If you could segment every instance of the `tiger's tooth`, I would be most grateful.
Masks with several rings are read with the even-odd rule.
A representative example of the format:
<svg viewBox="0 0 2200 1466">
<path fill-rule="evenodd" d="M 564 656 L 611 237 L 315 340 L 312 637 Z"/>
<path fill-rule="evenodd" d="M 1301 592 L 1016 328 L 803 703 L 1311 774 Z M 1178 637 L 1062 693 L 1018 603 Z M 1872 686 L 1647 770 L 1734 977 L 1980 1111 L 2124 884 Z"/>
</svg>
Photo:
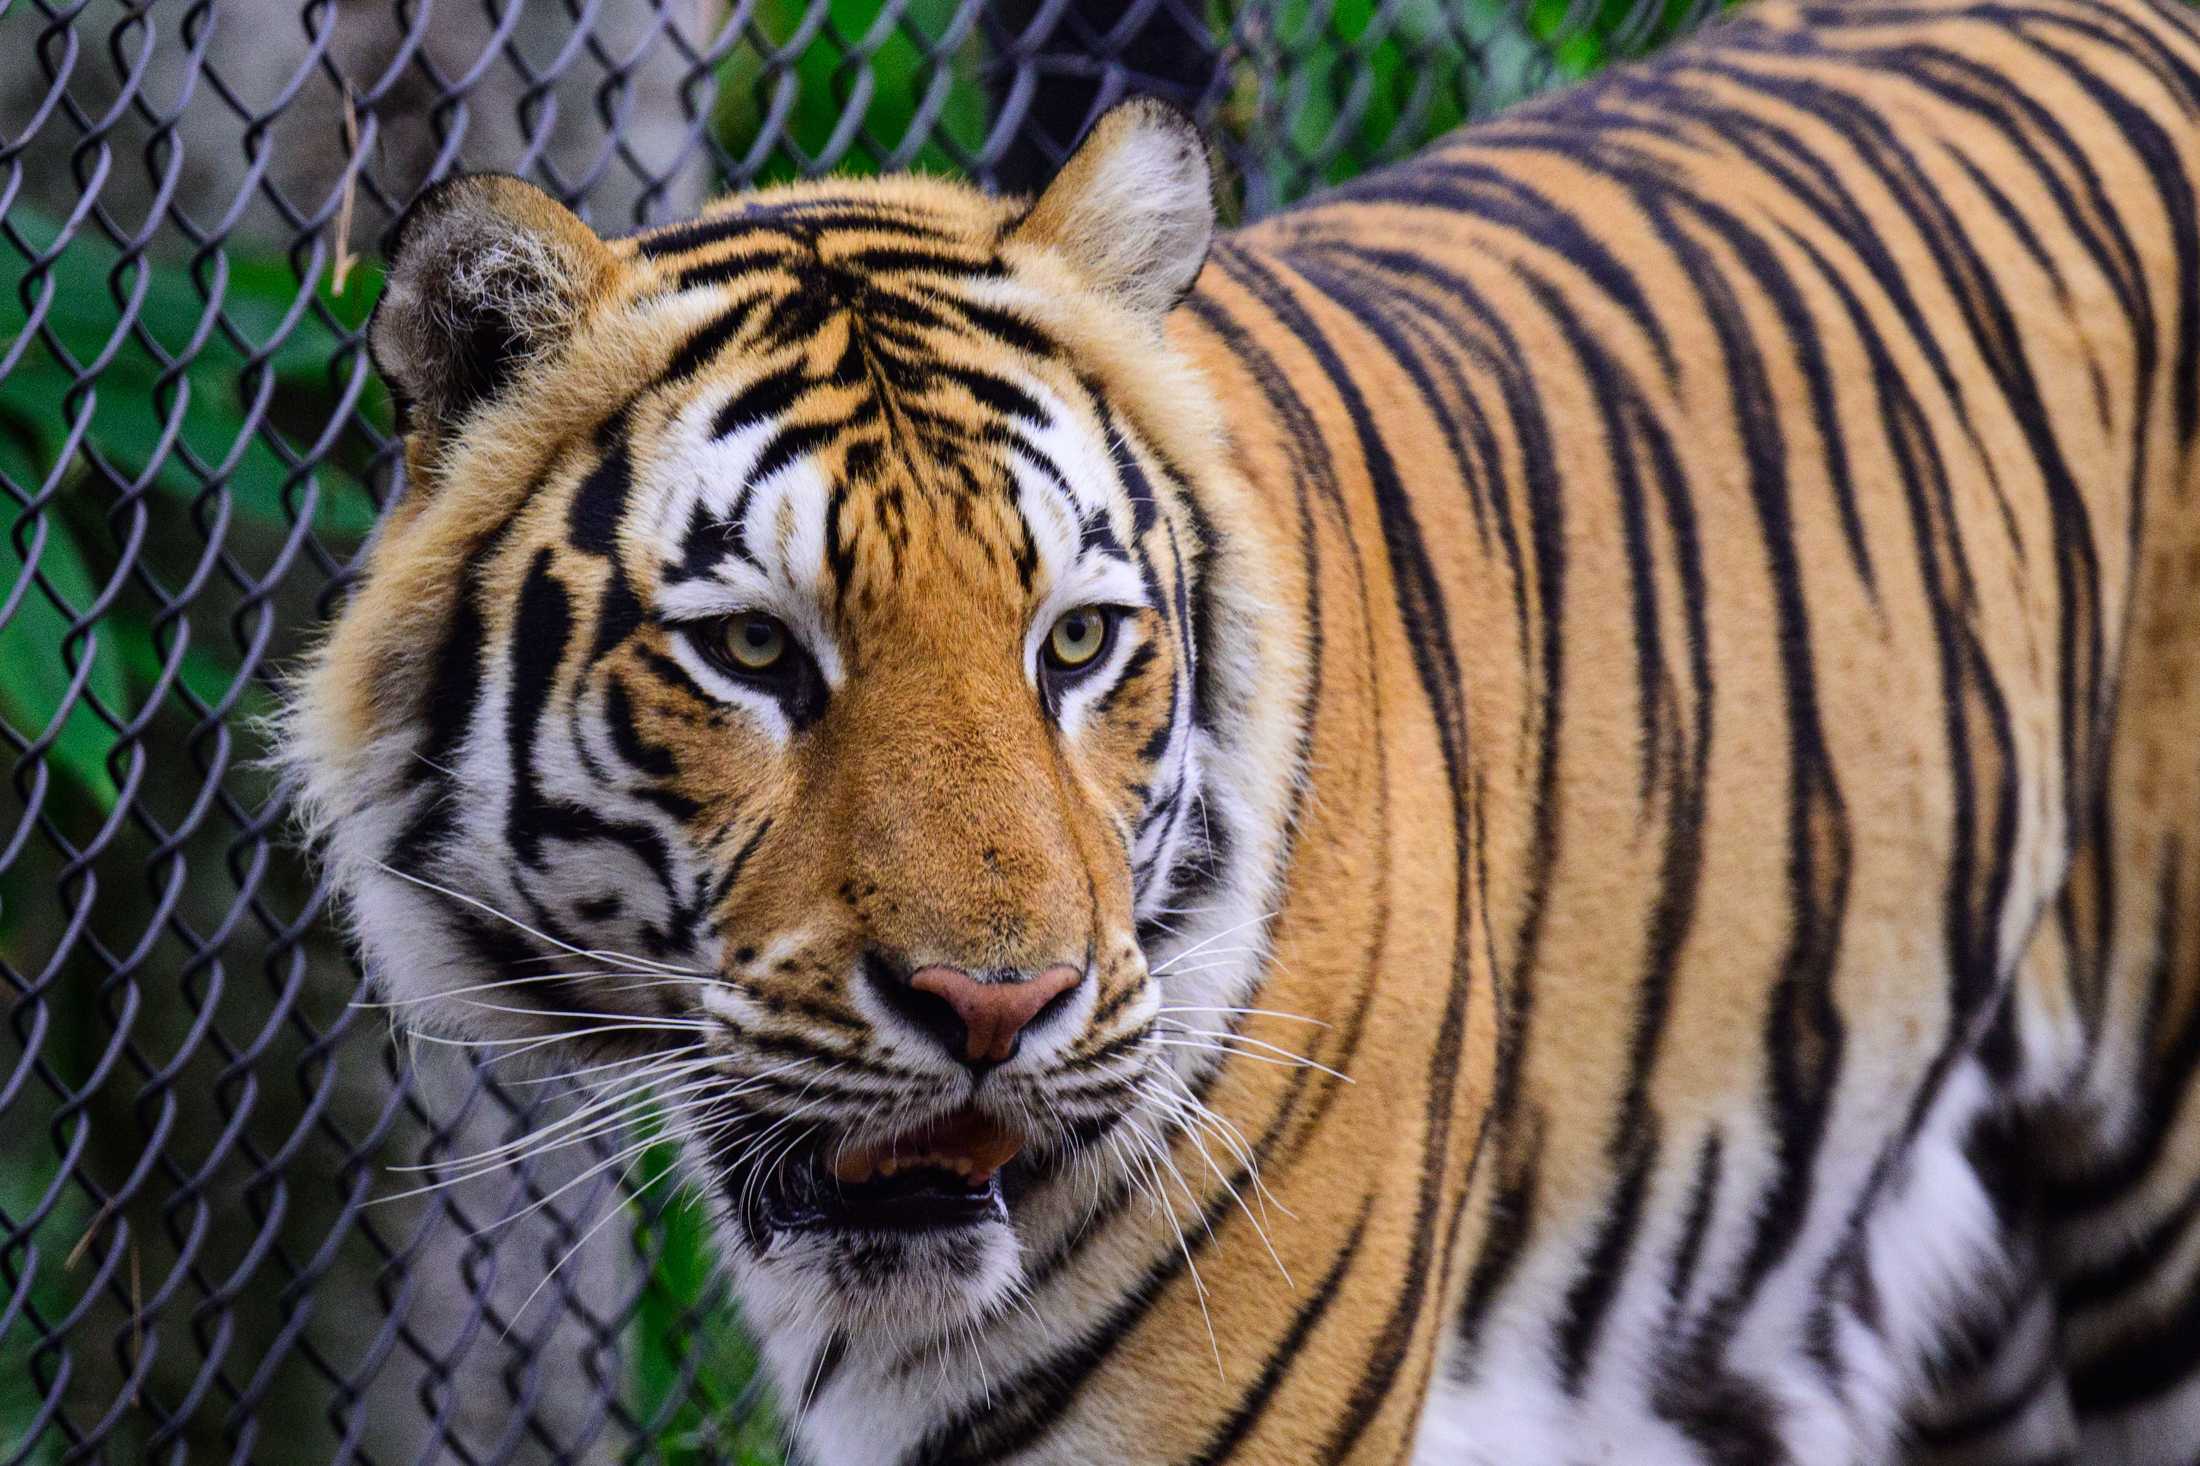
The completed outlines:
<svg viewBox="0 0 2200 1466">
<path fill-rule="evenodd" d="M 896 1136 L 859 1145 L 846 1143 L 831 1155 L 825 1167 L 839 1182 L 850 1186 L 927 1171 L 937 1171 L 953 1177 L 963 1186 L 975 1190 L 992 1185 L 1004 1164 L 1022 1149 L 1022 1137 L 976 1111 L 966 1111 L 921 1125 Z"/>
</svg>

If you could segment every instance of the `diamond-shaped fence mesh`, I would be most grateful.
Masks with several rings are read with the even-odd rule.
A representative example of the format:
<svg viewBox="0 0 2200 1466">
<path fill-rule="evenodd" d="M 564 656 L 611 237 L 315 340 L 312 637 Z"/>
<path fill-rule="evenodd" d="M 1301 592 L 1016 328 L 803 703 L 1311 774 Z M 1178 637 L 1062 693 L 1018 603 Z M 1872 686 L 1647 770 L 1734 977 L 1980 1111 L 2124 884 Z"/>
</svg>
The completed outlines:
<svg viewBox="0 0 2200 1466">
<path fill-rule="evenodd" d="M 363 1006 L 361 985 L 259 755 L 284 666 L 331 608 L 377 510 L 402 490 L 389 410 L 362 347 L 383 234 L 422 186 L 457 169 L 493 168 L 533 178 L 608 232 L 681 216 L 718 188 L 832 170 L 934 169 L 1017 190 L 1044 179 L 1099 109 L 1132 92 L 1171 97 L 1209 127 L 1243 218 L 1411 150 L 1443 129 L 1683 30 L 1717 0 L 155 0 L 0 0 L 0 933 L 0 1463 L 769 1462 L 779 1433 L 708 1243 L 708 1219 L 648 1133 L 591 1124 L 568 1087 L 505 1071 L 475 1051 L 393 1040 L 391 1014 Z M 494 1148 L 564 1117 L 563 1145 L 506 1167 Z"/>
</svg>

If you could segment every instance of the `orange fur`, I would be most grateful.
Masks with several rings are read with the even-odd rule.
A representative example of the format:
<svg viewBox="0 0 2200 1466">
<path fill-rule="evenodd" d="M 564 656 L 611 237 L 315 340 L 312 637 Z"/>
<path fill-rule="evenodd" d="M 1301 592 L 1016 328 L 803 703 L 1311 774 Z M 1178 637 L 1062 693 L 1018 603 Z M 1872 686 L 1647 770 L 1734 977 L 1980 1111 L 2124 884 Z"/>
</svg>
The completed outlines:
<svg viewBox="0 0 2200 1466">
<path fill-rule="evenodd" d="M 2165 1248 L 2125 1292 L 2107 1288 L 2128 1239 L 2191 1223 L 2199 861 L 2193 442 L 2190 180 L 2200 175 L 2200 43 L 2183 13 L 2139 0 L 2046 0 L 2021 16 L 1943 0 L 1814 8 L 1769 0 L 1664 59 L 1462 134 L 1422 159 L 1222 240 L 1187 304 L 1161 317 L 1205 255 L 1205 161 L 1158 109 L 1119 113 L 1031 208 L 932 179 L 821 181 L 732 198 L 695 223 L 596 246 L 515 184 L 462 200 L 567 251 L 501 387 L 464 414 L 416 423 L 411 488 L 297 702 L 293 753 L 374 957 L 399 950 L 369 905 L 411 898 L 375 872 L 407 828 L 438 879 L 589 911 L 585 855 L 636 779 L 585 805 L 573 759 L 652 768 L 673 869 L 714 893 L 678 959 L 703 973 L 649 1014 L 726 1015 L 729 1074 L 812 1053 L 824 1098 L 785 1081 L 775 1116 L 825 1104 L 827 1146 L 884 1133 L 962 1083 L 916 1068 L 864 991 L 866 953 L 990 972 L 1079 964 L 1092 980 L 1054 1070 L 1002 1071 L 1015 1103 L 1040 1110 L 1097 1064 L 1158 1149 L 1034 1141 L 1052 1160 L 1016 1213 L 1017 1278 L 961 1316 L 956 1282 L 852 1314 L 737 1265 L 811 1450 L 849 1461 L 1834 1462 L 1890 1459 L 1916 1421 L 2129 1466 L 2187 1425 L 2176 1371 L 2134 1396 L 2130 1361 L 2175 1353 L 2200 1266 Z M 829 688 L 776 721 L 694 669 L 681 560 L 763 502 L 740 552 L 770 566 Z M 1058 717 L 1031 651 L 1068 578 L 1111 537 L 1144 576 L 1117 685 Z M 697 426 L 771 387 L 765 436 L 818 428 L 784 473 L 732 501 L 742 432 Z M 543 648 L 555 654 L 514 775 L 492 725 Z M 459 693 L 470 717 L 450 788 L 407 771 Z M 419 403 L 471 366 L 409 335 L 392 358 Z M 2059 1316 L 2051 1357 L 2027 1374 L 1996 1332 L 2035 1304 Z M 1196 784 L 1158 877 L 1140 865 L 1149 820 Z M 560 1034 L 559 1022 L 437 1006 L 459 1031 Z M 382 980 L 428 1001 L 475 966 L 463 957 Z M 860 1075 L 872 1109 L 831 1108 Z"/>
</svg>

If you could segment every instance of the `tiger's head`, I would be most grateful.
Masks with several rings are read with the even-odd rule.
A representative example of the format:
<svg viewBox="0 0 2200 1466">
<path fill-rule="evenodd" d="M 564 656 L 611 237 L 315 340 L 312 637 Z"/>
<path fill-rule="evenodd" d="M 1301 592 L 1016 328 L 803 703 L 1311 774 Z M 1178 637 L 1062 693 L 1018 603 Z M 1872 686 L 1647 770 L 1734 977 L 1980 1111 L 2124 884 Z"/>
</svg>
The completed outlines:
<svg viewBox="0 0 2200 1466">
<path fill-rule="evenodd" d="M 1247 964 L 1217 957 L 1162 988 L 1154 969 L 1256 913 L 1263 892 L 1234 847 L 1250 824 L 1214 777 L 1248 704 L 1259 618 L 1232 578 L 1226 465 L 1207 393 L 1161 329 L 1201 268 L 1213 225 L 1206 153 L 1185 120 L 1137 103 L 1114 111 L 1035 204 L 996 200 L 956 183 L 906 178 L 787 186 L 732 199 L 694 222 L 608 242 L 533 186 L 496 176 L 460 179 L 428 195 L 403 222 L 369 344 L 403 411 L 410 490 L 386 517 L 346 610 L 299 684 L 286 751 L 374 980 L 411 1025 L 580 1070 L 601 1095 L 653 1092 L 716 1194 L 751 1316 L 883 1329 L 949 1327 L 1007 1299 L 1032 1248 L 1073 1229 L 1094 1173 L 1138 1165 L 1200 1053 L 1201 1013 L 1233 1000 Z"/>
</svg>

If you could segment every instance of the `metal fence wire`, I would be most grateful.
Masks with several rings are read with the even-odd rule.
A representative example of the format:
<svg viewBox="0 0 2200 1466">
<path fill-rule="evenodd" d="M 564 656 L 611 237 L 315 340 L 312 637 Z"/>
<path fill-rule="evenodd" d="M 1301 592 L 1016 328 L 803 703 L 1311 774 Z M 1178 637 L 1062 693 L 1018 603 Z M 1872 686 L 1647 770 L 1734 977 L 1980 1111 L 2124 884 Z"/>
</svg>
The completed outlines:
<svg viewBox="0 0 2200 1466">
<path fill-rule="evenodd" d="M 777 1462 L 779 1431 L 710 1251 L 707 1220 L 650 1134 L 571 1127 L 572 1143 L 510 1169 L 465 1159 L 575 1111 L 572 1094 L 449 1047 L 395 1040 L 389 1014 L 370 1008 L 259 754 L 285 664 L 332 606 L 378 509 L 402 491 L 388 403 L 367 362 L 361 332 L 378 287 L 377 243 L 422 186 L 457 169 L 494 168 L 533 178 L 608 232 L 682 216 L 718 188 L 832 170 L 933 169 L 1016 190 L 1043 180 L 1098 110 L 1132 92 L 1173 98 L 1211 130 L 1241 217 L 1408 152 L 1441 130 L 1686 28 L 1712 0 L 79 0 L 0 1 L 0 815 L 0 1463 Z"/>
</svg>

